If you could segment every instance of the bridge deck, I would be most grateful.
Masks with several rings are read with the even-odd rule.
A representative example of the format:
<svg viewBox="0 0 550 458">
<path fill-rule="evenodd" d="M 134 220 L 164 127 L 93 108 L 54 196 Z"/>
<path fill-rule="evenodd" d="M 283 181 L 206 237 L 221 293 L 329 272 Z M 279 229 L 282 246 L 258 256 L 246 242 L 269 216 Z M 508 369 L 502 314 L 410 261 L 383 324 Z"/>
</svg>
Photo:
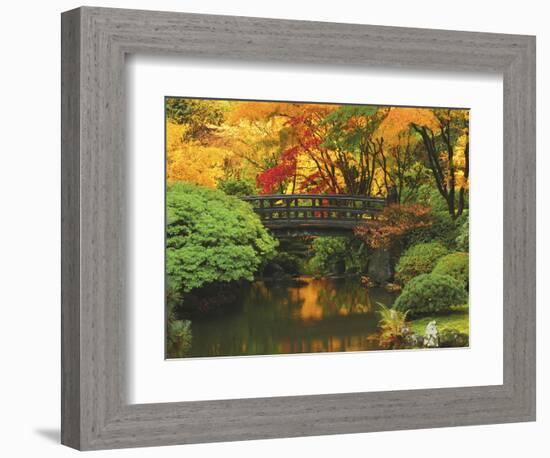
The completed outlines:
<svg viewBox="0 0 550 458">
<path fill-rule="evenodd" d="M 365 220 L 376 219 L 377 215 L 383 211 L 386 203 L 385 199 L 360 196 L 342 195 L 294 194 L 290 195 L 270 195 L 248 196 L 242 199 L 251 203 L 265 226 L 275 232 L 286 231 L 292 231 L 309 233 L 334 232 L 351 232 L 356 225 Z"/>
</svg>

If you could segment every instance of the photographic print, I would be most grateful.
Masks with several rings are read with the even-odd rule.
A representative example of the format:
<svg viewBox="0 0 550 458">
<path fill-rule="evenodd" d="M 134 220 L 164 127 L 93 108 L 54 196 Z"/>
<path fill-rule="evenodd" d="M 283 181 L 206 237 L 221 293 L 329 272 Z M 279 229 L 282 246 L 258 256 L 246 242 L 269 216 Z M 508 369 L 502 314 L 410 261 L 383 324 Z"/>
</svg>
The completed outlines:
<svg viewBox="0 0 550 458">
<path fill-rule="evenodd" d="M 210 357 L 462 347 L 469 347 L 469 112 L 467 108 L 393 106 L 279 101 L 222 100 L 170 96 L 165 98 L 166 192 L 165 230 L 166 358 Z"/>
</svg>

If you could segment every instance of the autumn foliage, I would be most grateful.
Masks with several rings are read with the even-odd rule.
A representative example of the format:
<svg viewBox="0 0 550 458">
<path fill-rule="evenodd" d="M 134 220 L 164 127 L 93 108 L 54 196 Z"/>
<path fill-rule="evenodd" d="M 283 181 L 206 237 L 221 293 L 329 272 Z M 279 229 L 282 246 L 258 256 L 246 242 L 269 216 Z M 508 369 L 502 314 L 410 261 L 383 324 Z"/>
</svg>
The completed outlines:
<svg viewBox="0 0 550 458">
<path fill-rule="evenodd" d="M 385 197 L 393 193 L 397 202 L 408 205 L 414 202 L 417 189 L 426 183 L 438 191 L 445 201 L 452 219 L 460 216 L 467 204 L 469 165 L 469 110 L 282 102 L 262 102 L 168 98 L 166 116 L 166 168 L 168 182 L 185 181 L 214 188 L 229 180 L 240 180 L 255 184 L 262 194 L 286 194 L 303 193 L 326 194 L 347 194 L 363 196 Z M 412 210 L 405 210 L 403 225 L 411 225 Z M 393 226 L 388 232 L 405 229 Z"/>
<path fill-rule="evenodd" d="M 366 222 L 360 225 L 355 228 L 355 234 L 373 248 L 387 248 L 391 246 L 393 242 L 403 237 L 412 231 L 420 228 L 429 227 L 432 223 L 430 215 L 430 208 L 418 205 L 413 205 L 407 206 L 394 204 L 386 207 L 382 213 L 377 219 Z"/>
<path fill-rule="evenodd" d="M 257 184 L 263 194 L 269 194 L 276 193 L 278 190 L 282 193 L 286 187 L 285 182 L 296 176 L 298 147 L 292 147 L 283 152 L 279 160 L 279 163 L 272 167 L 258 174 L 256 178 Z"/>
<path fill-rule="evenodd" d="M 168 96 L 165 100 L 166 190 L 166 255 L 167 297 L 179 314 L 168 313 L 168 345 L 188 346 L 193 333 L 189 321 L 211 313 L 217 322 L 225 303 L 235 325 L 246 330 L 234 317 L 250 308 L 241 296 L 244 283 L 260 281 L 278 303 L 277 308 L 294 315 L 302 281 L 289 283 L 290 277 L 344 275 L 357 282 L 362 278 L 366 287 L 384 286 L 393 292 L 404 289 L 392 308 L 382 307 L 377 342 L 382 349 L 409 345 L 409 319 L 425 314 L 447 313 L 467 303 L 469 172 L 470 166 L 469 109 L 406 107 L 377 105 L 198 99 Z M 344 283 L 340 283 L 346 296 L 338 315 L 373 313 L 369 301 L 350 296 Z M 317 313 L 336 310 L 336 298 L 326 294 L 324 283 L 313 299 Z M 269 332 L 269 344 L 251 339 L 250 348 L 283 348 L 287 343 L 277 343 Z M 267 312 L 269 329 L 273 328 L 273 311 L 262 306 Z M 208 341 L 208 346 L 220 356 L 221 347 Z M 267 285 L 283 280 L 276 293 Z M 352 326 L 350 336 L 365 341 Z M 233 350 L 235 339 L 224 339 Z M 310 314 L 301 317 L 321 319 Z M 278 295 L 284 289 L 289 296 Z"/>
</svg>

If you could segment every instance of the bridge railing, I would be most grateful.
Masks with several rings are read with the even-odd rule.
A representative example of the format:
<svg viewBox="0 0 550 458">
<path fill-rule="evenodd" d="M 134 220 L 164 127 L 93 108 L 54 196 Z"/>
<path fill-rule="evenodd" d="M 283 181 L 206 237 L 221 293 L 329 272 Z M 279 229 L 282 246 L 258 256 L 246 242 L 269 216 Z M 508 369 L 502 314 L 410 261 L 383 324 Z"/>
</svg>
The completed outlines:
<svg viewBox="0 0 550 458">
<path fill-rule="evenodd" d="M 298 194 L 284 195 L 267 195 L 247 196 L 242 199 L 252 204 L 256 212 L 264 222 L 269 224 L 291 220 L 305 221 L 318 220 L 329 220 L 346 222 L 357 222 L 363 219 L 375 219 L 378 214 L 384 210 L 386 199 L 360 196 L 341 195 Z"/>
</svg>

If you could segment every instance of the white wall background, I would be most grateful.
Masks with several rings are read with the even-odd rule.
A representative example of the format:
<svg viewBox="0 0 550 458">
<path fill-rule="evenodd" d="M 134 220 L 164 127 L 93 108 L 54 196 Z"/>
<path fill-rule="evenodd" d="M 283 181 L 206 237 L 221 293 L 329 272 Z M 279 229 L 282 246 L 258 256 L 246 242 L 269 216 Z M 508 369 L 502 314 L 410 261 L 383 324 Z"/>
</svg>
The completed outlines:
<svg viewBox="0 0 550 458">
<path fill-rule="evenodd" d="M 72 0 L 32 1 L 4 3 L 0 20 L 0 40 L 2 63 L 0 74 L 0 257 L 0 348 L 1 354 L 0 390 L 1 454 L 8 457 L 29 456 L 75 456 L 76 452 L 59 445 L 60 327 L 60 209 L 59 107 L 60 93 L 60 12 L 80 5 Z M 534 0 L 489 2 L 466 0 L 458 3 L 427 0 L 375 2 L 302 0 L 279 0 L 273 3 L 248 0 L 158 0 L 96 1 L 94 5 L 220 14 L 452 29 L 537 35 L 538 57 L 538 202 L 539 266 L 538 355 L 538 421 L 533 423 L 365 434 L 98 452 L 97 456 L 169 457 L 184 454 L 189 457 L 328 456 L 354 455 L 423 457 L 442 454 L 445 458 L 479 456 L 544 456 L 550 448 L 547 436 L 550 426 L 550 398 L 547 391 L 550 366 L 548 359 L 549 336 L 543 332 L 550 326 L 550 316 L 543 307 L 550 297 L 543 284 L 549 273 L 548 264 L 542 259 L 549 254 L 549 242 L 541 235 L 549 230 L 548 216 L 544 213 L 550 190 L 543 188 L 543 171 L 550 163 L 543 153 L 550 145 L 542 133 L 550 118 L 549 93 L 543 83 L 550 76 L 550 36 L 544 2 Z"/>
</svg>

